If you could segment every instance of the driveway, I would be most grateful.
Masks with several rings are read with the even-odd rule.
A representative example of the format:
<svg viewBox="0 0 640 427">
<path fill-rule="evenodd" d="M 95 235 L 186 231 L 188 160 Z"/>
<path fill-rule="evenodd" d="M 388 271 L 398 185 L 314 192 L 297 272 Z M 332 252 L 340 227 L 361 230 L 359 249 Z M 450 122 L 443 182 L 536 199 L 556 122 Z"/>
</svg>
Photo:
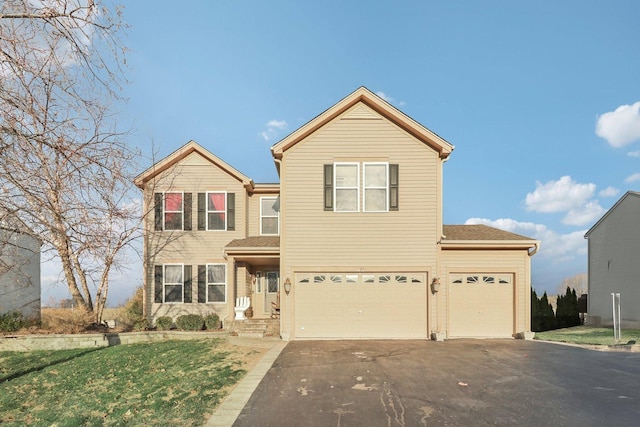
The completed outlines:
<svg viewBox="0 0 640 427">
<path fill-rule="evenodd" d="M 469 426 L 495 425 L 508 426 L 640 426 L 640 353 L 604 352 L 549 343 L 515 340 L 454 340 L 442 342 L 385 340 L 381 341 L 295 341 L 288 344 L 262 380 L 235 422 L 234 426 Z"/>
</svg>

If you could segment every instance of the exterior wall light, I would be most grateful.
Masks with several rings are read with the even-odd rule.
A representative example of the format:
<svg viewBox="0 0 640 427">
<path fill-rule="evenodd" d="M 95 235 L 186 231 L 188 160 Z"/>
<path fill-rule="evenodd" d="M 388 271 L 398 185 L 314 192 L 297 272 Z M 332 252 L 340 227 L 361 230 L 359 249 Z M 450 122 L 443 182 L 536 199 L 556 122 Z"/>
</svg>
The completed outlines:
<svg viewBox="0 0 640 427">
<path fill-rule="evenodd" d="M 431 283 L 431 287 L 432 291 L 434 294 L 438 292 L 440 287 L 440 281 L 438 277 L 434 277 Z"/>
<path fill-rule="evenodd" d="M 284 288 L 286 295 L 290 295 L 289 294 L 291 290 L 291 286 L 292 286 L 290 279 L 287 277 L 284 283 Z"/>
</svg>

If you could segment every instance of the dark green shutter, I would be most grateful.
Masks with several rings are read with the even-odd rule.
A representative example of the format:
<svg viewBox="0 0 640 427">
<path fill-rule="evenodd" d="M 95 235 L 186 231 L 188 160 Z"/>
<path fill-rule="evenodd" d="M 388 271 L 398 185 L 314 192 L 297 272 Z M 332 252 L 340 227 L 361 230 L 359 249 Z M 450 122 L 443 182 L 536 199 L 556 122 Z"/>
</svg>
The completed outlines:
<svg viewBox="0 0 640 427">
<path fill-rule="evenodd" d="M 156 265 L 154 269 L 154 303 L 163 303 L 163 265 Z"/>
<path fill-rule="evenodd" d="M 227 193 L 227 230 L 231 231 L 235 231 L 235 193 Z"/>
<path fill-rule="evenodd" d="M 183 294 L 183 303 L 192 303 L 192 265 L 185 265 L 183 275 L 184 273 Z"/>
<path fill-rule="evenodd" d="M 197 279 L 198 293 L 198 303 L 206 303 L 206 265 L 198 265 L 198 275 Z"/>
<path fill-rule="evenodd" d="M 155 215 L 154 220 L 154 227 L 157 232 L 163 230 L 163 197 L 162 193 L 154 193 L 154 211 Z"/>
<path fill-rule="evenodd" d="M 198 193 L 197 198 L 197 228 L 199 230 L 206 230 L 206 193 Z"/>
<path fill-rule="evenodd" d="M 183 209 L 184 215 L 184 231 L 188 231 L 192 230 L 192 193 L 185 193 L 184 196 L 184 202 L 183 200 L 184 205 Z"/>
<path fill-rule="evenodd" d="M 389 188 L 389 211 L 399 211 L 399 164 L 389 164 L 389 177 L 390 181 Z"/>
<path fill-rule="evenodd" d="M 333 211 L 333 164 L 325 164 L 324 167 L 324 211 Z"/>
</svg>

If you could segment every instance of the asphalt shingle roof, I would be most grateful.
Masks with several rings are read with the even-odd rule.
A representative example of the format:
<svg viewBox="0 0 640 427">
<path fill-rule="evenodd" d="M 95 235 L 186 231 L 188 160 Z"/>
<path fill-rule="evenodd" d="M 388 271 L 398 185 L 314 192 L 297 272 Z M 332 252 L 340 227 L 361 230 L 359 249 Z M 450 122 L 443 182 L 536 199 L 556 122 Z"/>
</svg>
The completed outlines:
<svg viewBox="0 0 640 427">
<path fill-rule="evenodd" d="M 227 244 L 227 248 L 280 248 L 280 236 L 255 236 L 242 239 L 237 239 L 232 241 Z"/>
<path fill-rule="evenodd" d="M 477 225 L 443 225 L 444 241 L 451 241 L 464 240 L 468 241 L 479 240 L 477 241 L 486 240 L 492 241 L 499 240 L 534 240 L 534 239 L 488 226 L 479 224 Z"/>
</svg>

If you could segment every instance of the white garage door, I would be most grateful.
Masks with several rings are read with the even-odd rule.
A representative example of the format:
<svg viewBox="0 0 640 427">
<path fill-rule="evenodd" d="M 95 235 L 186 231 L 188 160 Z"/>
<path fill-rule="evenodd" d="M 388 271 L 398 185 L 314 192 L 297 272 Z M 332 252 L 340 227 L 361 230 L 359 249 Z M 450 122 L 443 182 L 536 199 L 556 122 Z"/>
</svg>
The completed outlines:
<svg viewBox="0 0 640 427">
<path fill-rule="evenodd" d="M 295 338 L 427 338 L 427 286 L 426 273 L 396 273 L 297 273 L 295 292 Z"/>
<path fill-rule="evenodd" d="M 449 337 L 511 337 L 514 332 L 514 282 L 512 274 L 466 273 L 468 274 L 452 274 L 449 278 L 449 291 L 450 298 L 449 307 L 450 319 Z"/>
</svg>

